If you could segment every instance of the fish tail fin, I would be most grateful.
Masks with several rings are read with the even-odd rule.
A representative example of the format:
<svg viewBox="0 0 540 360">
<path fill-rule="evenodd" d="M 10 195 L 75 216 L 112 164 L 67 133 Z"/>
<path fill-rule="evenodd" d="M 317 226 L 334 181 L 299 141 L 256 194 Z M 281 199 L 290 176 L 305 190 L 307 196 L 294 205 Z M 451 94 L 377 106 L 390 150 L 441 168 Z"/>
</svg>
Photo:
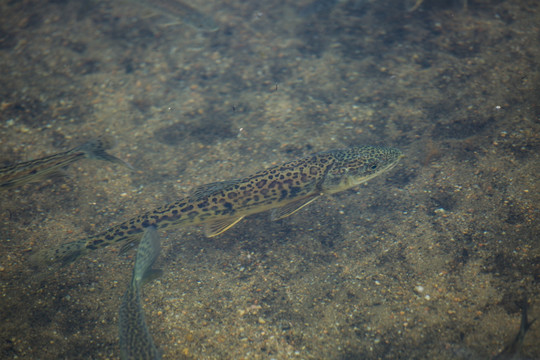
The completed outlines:
<svg viewBox="0 0 540 360">
<path fill-rule="evenodd" d="M 115 139 L 111 136 L 103 136 L 96 139 L 91 140 L 79 146 L 71 151 L 81 151 L 85 153 L 86 157 L 93 159 L 103 160 L 122 165 L 127 167 L 131 170 L 135 169 L 128 163 L 106 152 L 106 150 L 113 148 L 115 145 Z"/>
<path fill-rule="evenodd" d="M 145 273 L 141 281 L 141 286 L 150 283 L 154 280 L 160 278 L 163 274 L 163 269 L 155 269 L 151 268 L 153 269 L 148 269 Z"/>
<path fill-rule="evenodd" d="M 74 261 L 87 251 L 85 239 L 79 240 L 63 244 L 59 246 L 48 249 L 39 250 L 30 257 L 30 262 L 34 265 L 38 266 L 60 264 L 63 266 L 67 265 Z"/>
</svg>

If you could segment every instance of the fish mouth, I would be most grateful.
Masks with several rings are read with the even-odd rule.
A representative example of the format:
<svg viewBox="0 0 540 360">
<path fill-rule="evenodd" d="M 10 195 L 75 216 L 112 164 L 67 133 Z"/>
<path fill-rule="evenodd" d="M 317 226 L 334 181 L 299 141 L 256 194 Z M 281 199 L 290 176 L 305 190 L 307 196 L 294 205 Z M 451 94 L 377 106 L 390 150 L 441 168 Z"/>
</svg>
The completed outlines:
<svg viewBox="0 0 540 360">
<path fill-rule="evenodd" d="M 399 155 L 398 155 L 394 161 L 387 166 L 384 170 L 385 172 L 390 170 L 396 166 L 401 158 L 405 157 L 405 155 L 400 151 Z"/>
</svg>

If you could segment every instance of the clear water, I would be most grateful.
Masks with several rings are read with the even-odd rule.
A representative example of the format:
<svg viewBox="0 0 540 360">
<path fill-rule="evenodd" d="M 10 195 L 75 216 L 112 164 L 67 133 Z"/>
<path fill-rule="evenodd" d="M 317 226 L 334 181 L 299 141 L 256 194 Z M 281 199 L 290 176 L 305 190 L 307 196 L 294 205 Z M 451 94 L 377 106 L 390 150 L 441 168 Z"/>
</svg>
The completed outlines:
<svg viewBox="0 0 540 360">
<path fill-rule="evenodd" d="M 520 300 L 527 297 L 530 320 L 539 317 L 538 175 L 539 91 L 539 4 L 534 0 L 469 0 L 466 9 L 461 1 L 425 0 L 413 13 L 405 0 L 307 1 L 194 1 L 189 4 L 218 23 L 219 30 L 210 32 L 129 1 L 42 1 L 0 2 L 0 166 L 58 153 L 105 133 L 117 139 L 113 154 L 135 166 L 136 171 L 93 160 L 82 160 L 66 169 L 66 177 L 49 179 L 0 194 L 0 352 L 2 358 L 49 359 L 118 358 L 118 308 L 131 276 L 135 251 L 119 256 L 117 251 L 106 248 L 61 269 L 34 269 L 27 261 L 33 252 L 92 234 L 189 193 L 195 186 L 242 176 L 314 152 L 360 144 L 385 144 L 399 148 L 407 155 L 395 169 L 359 188 L 319 200 L 290 217 L 273 223 L 267 213 L 250 217 L 217 238 L 206 239 L 198 227 L 160 233 L 162 250 L 157 266 L 165 271 L 161 278 L 143 286 L 143 302 L 148 326 L 165 359 L 485 359 L 493 357 L 515 338 L 521 322 Z M 524 338 L 520 356 L 540 359 L 539 326 L 535 321 Z"/>
</svg>

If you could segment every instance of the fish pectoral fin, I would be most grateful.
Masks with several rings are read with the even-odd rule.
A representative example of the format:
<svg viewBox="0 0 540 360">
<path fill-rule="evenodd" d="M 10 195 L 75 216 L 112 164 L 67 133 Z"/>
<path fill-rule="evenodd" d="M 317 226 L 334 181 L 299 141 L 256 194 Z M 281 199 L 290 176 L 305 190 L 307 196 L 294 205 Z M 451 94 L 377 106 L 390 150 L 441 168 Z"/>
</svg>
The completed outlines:
<svg viewBox="0 0 540 360">
<path fill-rule="evenodd" d="M 317 194 L 287 204 L 281 207 L 273 209 L 271 212 L 271 220 L 274 221 L 288 217 L 309 204 L 321 196 L 321 195 Z"/>
<path fill-rule="evenodd" d="M 236 217 L 232 217 L 211 221 L 205 224 L 205 233 L 207 237 L 213 237 L 218 235 L 228 230 L 237 223 L 245 217 L 243 216 Z"/>
</svg>

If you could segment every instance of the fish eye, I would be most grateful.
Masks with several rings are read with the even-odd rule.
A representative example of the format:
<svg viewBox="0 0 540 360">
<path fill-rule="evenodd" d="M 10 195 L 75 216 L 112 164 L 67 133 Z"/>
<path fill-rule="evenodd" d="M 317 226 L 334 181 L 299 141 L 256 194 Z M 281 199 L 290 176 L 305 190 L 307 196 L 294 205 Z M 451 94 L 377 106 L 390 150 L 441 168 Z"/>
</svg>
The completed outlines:
<svg viewBox="0 0 540 360">
<path fill-rule="evenodd" d="M 373 163 L 369 165 L 369 167 L 371 170 L 375 170 L 378 166 L 378 165 L 377 163 Z"/>
</svg>

